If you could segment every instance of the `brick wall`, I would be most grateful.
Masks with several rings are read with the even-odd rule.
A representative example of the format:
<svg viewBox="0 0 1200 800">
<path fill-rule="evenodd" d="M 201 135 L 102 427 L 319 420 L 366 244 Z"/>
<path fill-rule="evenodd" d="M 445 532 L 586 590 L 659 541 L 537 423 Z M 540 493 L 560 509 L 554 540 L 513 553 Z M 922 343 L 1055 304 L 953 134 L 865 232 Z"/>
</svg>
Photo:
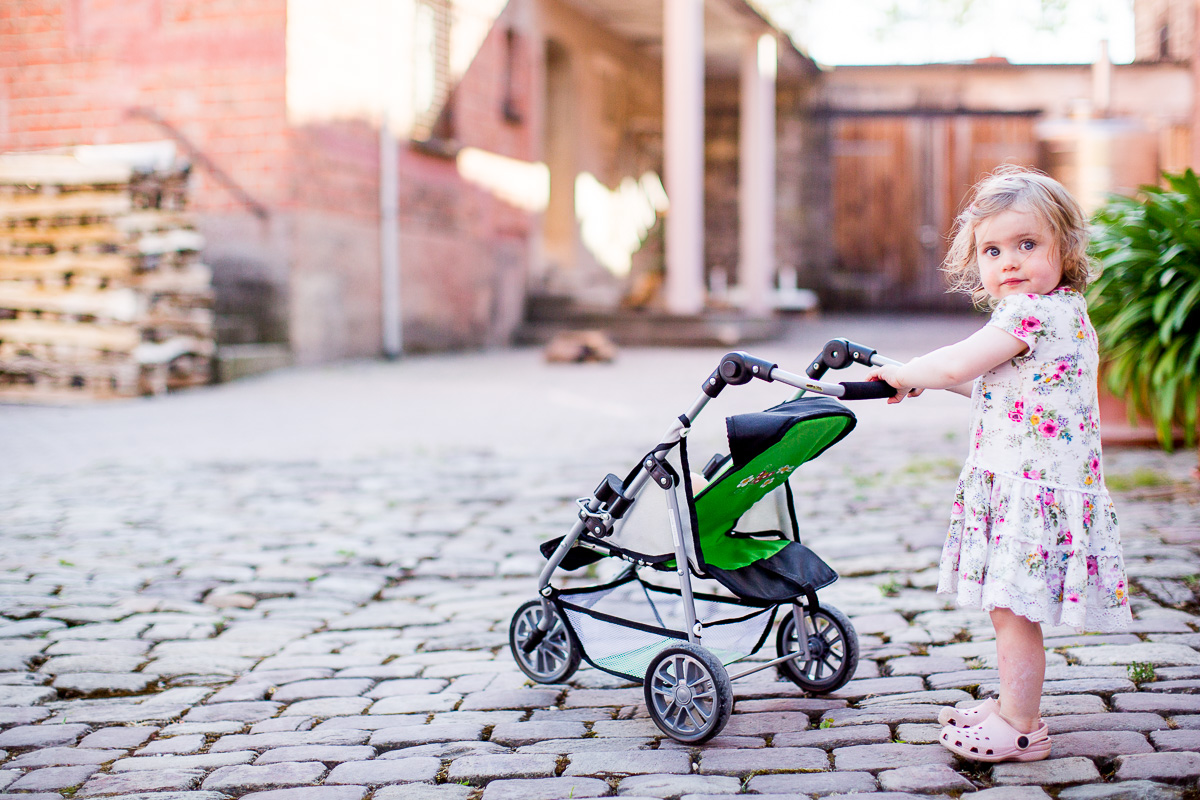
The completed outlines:
<svg viewBox="0 0 1200 800">
<path fill-rule="evenodd" d="M 411 147 L 402 152 L 400 162 L 400 220 L 404 338 L 406 348 L 417 351 L 507 344 L 521 319 L 534 223 L 533 215 L 463 181 L 452 158 L 433 155 Z M 451 101 L 453 143 L 524 161 L 534 161 L 536 145 L 532 88 L 534 53 L 531 34 L 505 12 L 492 27 L 472 63 L 455 88 Z"/>
<path fill-rule="evenodd" d="M 147 108 L 196 144 L 218 166 L 264 204 L 276 204 L 284 198 L 284 182 L 278 166 L 287 146 L 283 91 L 285 0 L 204 1 L 199 0 L 29 0 L 5 4 L 6 14 L 0 21 L 0 105 L 0 149 L 11 150 L 168 139 L 162 128 L 131 111 Z M 192 188 L 196 210 L 238 208 L 238 200 L 208 175 L 199 175 Z"/>
<path fill-rule="evenodd" d="M 208 240 L 204 258 L 213 268 L 223 341 L 288 340 L 301 363 L 379 354 L 381 348 L 378 208 L 379 178 L 378 130 L 366 121 L 336 121 L 289 128 L 286 103 L 286 0 L 22 0 L 0 4 L 0 151 L 170 139 L 159 120 L 196 147 L 215 171 L 194 159 L 191 205 Z M 506 343 L 519 319 L 531 231 L 531 216 L 467 185 L 458 177 L 454 161 L 403 148 L 400 163 L 402 296 L 406 347 L 417 350 Z M 494 27 L 454 94 L 454 136 L 462 143 L 520 159 L 532 159 L 533 67 L 530 36 L 503 21 Z M 215 173 L 220 172 L 269 213 L 264 220 Z"/>
</svg>

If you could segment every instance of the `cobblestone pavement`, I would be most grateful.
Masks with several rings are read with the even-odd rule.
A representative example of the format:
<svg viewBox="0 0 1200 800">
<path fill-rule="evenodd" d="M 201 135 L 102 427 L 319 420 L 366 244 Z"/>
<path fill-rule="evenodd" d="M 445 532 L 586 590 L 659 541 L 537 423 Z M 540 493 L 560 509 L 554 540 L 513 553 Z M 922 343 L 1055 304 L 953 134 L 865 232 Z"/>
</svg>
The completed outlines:
<svg viewBox="0 0 1200 800">
<path fill-rule="evenodd" d="M 623 472 L 691 401 L 720 351 L 630 350 L 613 365 L 548 366 L 531 350 L 294 370 L 178 396 L 77 410 L 0 407 L 0 546 L 0 795 L 19 798 L 130 797 L 164 800 L 357 800 L 759 797 L 947 798 L 970 793 L 981 800 L 1196 797 L 1200 770 L 1200 494 L 1188 476 L 1196 455 L 1110 449 L 1105 460 L 1122 523 L 1137 622 L 1128 634 L 1081 636 L 1069 629 L 1047 630 L 1049 671 L 1043 712 L 1054 738 L 1051 761 L 983 767 L 958 761 L 936 743 L 938 707 L 996 694 L 995 649 L 986 615 L 949 608 L 932 593 L 947 507 L 965 442 L 966 401 L 939 392 L 896 406 L 858 402 L 859 428 L 795 479 L 807 540 L 843 577 L 820 596 L 852 617 L 863 651 L 856 679 L 828 697 L 808 696 L 767 669 L 735 683 L 735 713 L 721 735 L 703 747 L 685 747 L 663 736 L 647 716 L 640 687 L 585 666 L 564 685 L 531 685 L 506 647 L 509 617 L 534 595 L 540 541 L 566 532 L 575 501 L 608 472 Z M 971 329 L 971 321 L 828 318 L 800 322 L 785 340 L 754 348 L 796 372 L 830 335 L 888 344 L 884 351 L 904 359 Z M 782 400 L 779 388 L 759 384 L 724 394 L 692 435 L 697 453 L 721 447 L 721 416 Z"/>
</svg>

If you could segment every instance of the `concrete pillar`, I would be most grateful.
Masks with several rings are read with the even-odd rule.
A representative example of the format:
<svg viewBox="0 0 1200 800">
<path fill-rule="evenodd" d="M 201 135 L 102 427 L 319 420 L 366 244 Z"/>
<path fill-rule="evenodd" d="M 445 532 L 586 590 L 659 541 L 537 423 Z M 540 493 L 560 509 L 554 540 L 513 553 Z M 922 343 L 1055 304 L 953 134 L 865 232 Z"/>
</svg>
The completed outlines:
<svg viewBox="0 0 1200 800">
<path fill-rule="evenodd" d="M 741 63 L 739 172 L 740 295 L 745 312 L 761 315 L 770 313 L 775 269 L 774 258 L 776 143 L 775 135 L 776 111 L 777 42 L 772 34 L 747 37 Z"/>
<path fill-rule="evenodd" d="M 664 160 L 665 182 L 670 205 L 666 220 L 666 260 L 665 297 L 667 309 L 672 314 L 695 314 L 703 311 L 705 300 L 703 245 L 704 240 L 703 193 L 704 167 L 704 99 L 703 0 L 664 0 Z"/>
</svg>

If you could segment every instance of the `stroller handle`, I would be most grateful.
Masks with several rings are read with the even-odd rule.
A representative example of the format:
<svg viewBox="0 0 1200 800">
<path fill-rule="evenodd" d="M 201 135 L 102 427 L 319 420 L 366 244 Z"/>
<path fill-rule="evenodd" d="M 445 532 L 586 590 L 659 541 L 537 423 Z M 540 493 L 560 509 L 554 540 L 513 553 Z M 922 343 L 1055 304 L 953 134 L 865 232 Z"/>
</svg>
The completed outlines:
<svg viewBox="0 0 1200 800">
<path fill-rule="evenodd" d="M 845 390 L 840 399 L 847 400 L 888 398 L 896 396 L 896 389 L 883 381 L 866 381 L 862 382 L 843 382 L 839 384 Z"/>
<path fill-rule="evenodd" d="M 726 385 L 742 385 L 756 378 L 768 382 L 778 381 L 796 388 L 846 400 L 887 398 L 895 395 L 895 389 L 883 381 L 874 381 L 830 383 L 808 375 L 798 375 L 780 369 L 776 363 L 756 357 L 741 351 L 727 353 L 702 388 L 705 394 L 711 398 L 716 397 Z M 863 349 L 862 362 L 875 364 L 898 363 L 877 355 L 874 350 Z M 845 340 L 834 340 L 840 344 Z"/>
</svg>

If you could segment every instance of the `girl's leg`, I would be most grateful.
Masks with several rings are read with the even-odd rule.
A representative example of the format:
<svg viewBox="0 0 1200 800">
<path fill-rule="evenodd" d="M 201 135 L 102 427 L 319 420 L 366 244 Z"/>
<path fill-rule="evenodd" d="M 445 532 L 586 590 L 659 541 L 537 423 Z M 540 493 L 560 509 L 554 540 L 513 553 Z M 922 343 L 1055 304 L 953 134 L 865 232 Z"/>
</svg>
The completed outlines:
<svg viewBox="0 0 1200 800">
<path fill-rule="evenodd" d="M 990 613 L 996 635 L 1000 684 L 1000 715 L 1018 731 L 1029 733 L 1037 729 L 1046 662 L 1041 626 L 1005 608 L 995 608 Z"/>
</svg>

